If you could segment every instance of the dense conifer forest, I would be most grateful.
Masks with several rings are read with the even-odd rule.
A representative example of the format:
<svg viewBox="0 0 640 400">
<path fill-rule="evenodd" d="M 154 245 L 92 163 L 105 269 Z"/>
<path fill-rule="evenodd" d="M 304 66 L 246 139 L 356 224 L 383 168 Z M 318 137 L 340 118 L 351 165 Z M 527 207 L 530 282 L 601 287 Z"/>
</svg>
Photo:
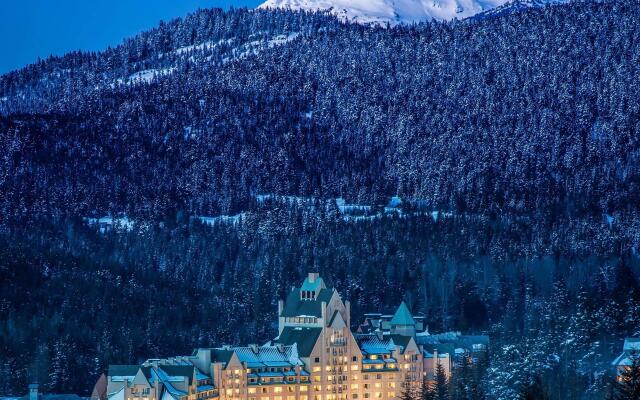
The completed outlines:
<svg viewBox="0 0 640 400">
<path fill-rule="evenodd" d="M 38 380 L 50 391 L 87 394 L 106 365 L 190 352 L 192 347 L 263 342 L 275 335 L 277 300 L 308 271 L 318 271 L 352 303 L 355 322 L 366 312 L 392 310 L 404 299 L 414 312 L 426 315 L 431 332 L 454 330 L 491 336 L 490 356 L 483 370 L 458 374 L 447 390 L 450 399 L 513 399 L 517 398 L 602 399 L 611 391 L 611 362 L 620 351 L 624 336 L 640 335 L 640 158 L 640 2 L 609 0 L 526 9 L 468 20 L 393 27 L 346 24 L 327 14 L 283 11 L 200 10 L 183 19 L 170 21 L 99 53 L 74 53 L 44 60 L 0 77 L 0 382 L 0 394 L 23 394 L 29 381 Z M 125 223 L 103 226 L 92 220 L 106 215 Z"/>
</svg>

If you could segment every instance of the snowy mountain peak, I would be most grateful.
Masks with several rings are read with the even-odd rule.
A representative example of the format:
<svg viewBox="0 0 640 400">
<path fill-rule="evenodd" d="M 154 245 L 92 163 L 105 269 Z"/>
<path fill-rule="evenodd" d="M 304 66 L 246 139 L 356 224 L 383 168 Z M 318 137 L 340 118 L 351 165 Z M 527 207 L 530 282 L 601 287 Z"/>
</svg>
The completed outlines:
<svg viewBox="0 0 640 400">
<path fill-rule="evenodd" d="M 362 23 L 389 23 L 394 24 L 426 21 L 434 19 L 439 20 L 463 19 L 507 4 L 510 0 L 268 0 L 258 8 L 283 8 L 295 10 L 330 10 L 335 14 L 347 20 Z M 560 0 L 536 0 L 536 2 L 557 2 Z"/>
<path fill-rule="evenodd" d="M 445 20 L 456 18 L 465 18 L 506 3 L 508 0 L 268 0 L 259 7 L 262 8 L 286 8 L 296 10 L 330 10 L 343 18 L 361 23 L 384 22 L 389 22 L 393 24 L 418 22 L 432 19 Z"/>
</svg>

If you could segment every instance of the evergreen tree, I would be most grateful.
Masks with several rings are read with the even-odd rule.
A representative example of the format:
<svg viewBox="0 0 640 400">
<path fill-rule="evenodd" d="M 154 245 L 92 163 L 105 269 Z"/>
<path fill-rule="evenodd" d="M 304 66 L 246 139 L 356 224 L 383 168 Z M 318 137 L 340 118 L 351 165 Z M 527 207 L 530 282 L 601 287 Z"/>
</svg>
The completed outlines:
<svg viewBox="0 0 640 400">
<path fill-rule="evenodd" d="M 449 400 L 449 382 L 446 371 L 439 361 L 436 366 L 434 388 L 433 386 L 434 393 L 433 400 Z"/>
<path fill-rule="evenodd" d="M 542 383 L 541 376 L 536 376 L 531 380 L 526 382 L 522 387 L 519 395 L 518 400 L 549 400 L 550 398 L 547 392 Z"/>
<path fill-rule="evenodd" d="M 434 400 L 435 396 L 435 393 L 434 386 L 432 382 L 429 378 L 431 378 L 425 375 L 423 377 L 420 392 L 420 400 Z"/>
<path fill-rule="evenodd" d="M 402 385 L 402 390 L 400 396 L 400 400 L 416 400 L 417 398 L 416 393 L 411 383 L 410 376 L 407 374 L 404 381 Z"/>
</svg>

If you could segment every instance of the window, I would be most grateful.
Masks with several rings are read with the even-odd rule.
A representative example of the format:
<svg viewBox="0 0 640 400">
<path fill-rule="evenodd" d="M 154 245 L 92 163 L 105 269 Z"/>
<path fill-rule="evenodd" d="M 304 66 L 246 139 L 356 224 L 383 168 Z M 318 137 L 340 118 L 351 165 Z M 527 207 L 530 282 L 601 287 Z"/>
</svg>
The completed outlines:
<svg viewBox="0 0 640 400">
<path fill-rule="evenodd" d="M 360 367 L 356 364 L 352 364 L 354 365 L 351 365 L 351 370 L 353 371 L 357 371 L 359 368 Z"/>
<path fill-rule="evenodd" d="M 352 359 L 353 362 L 357 362 L 357 356 L 353 356 Z"/>
<path fill-rule="evenodd" d="M 315 363 L 319 363 L 320 362 L 320 358 L 318 357 L 317 356 L 314 360 Z"/>
</svg>

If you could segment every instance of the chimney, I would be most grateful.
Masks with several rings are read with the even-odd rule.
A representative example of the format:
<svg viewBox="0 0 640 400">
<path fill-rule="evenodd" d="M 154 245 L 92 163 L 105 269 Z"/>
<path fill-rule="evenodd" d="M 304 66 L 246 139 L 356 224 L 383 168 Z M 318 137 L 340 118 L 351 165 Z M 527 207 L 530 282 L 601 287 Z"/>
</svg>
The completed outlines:
<svg viewBox="0 0 640 400">
<path fill-rule="evenodd" d="M 345 321 L 348 328 L 351 329 L 350 308 L 350 302 L 348 299 L 346 302 L 345 300 L 346 317 L 346 321 Z"/>
<path fill-rule="evenodd" d="M 435 348 L 433 354 L 434 360 L 433 364 L 434 376 L 434 378 L 437 372 L 437 368 L 439 363 L 438 354 L 437 348 L 436 350 Z"/>
<path fill-rule="evenodd" d="M 278 315 L 279 317 L 283 314 L 282 313 L 284 306 L 284 302 L 283 300 L 279 300 L 278 303 Z"/>
<path fill-rule="evenodd" d="M 38 400 L 39 396 L 39 386 L 37 383 L 33 383 L 28 386 L 29 392 L 29 400 Z"/>
<path fill-rule="evenodd" d="M 310 283 L 314 283 L 317 278 L 318 280 L 319 274 L 320 273 L 309 273 L 308 275 L 308 279 Z"/>
</svg>

